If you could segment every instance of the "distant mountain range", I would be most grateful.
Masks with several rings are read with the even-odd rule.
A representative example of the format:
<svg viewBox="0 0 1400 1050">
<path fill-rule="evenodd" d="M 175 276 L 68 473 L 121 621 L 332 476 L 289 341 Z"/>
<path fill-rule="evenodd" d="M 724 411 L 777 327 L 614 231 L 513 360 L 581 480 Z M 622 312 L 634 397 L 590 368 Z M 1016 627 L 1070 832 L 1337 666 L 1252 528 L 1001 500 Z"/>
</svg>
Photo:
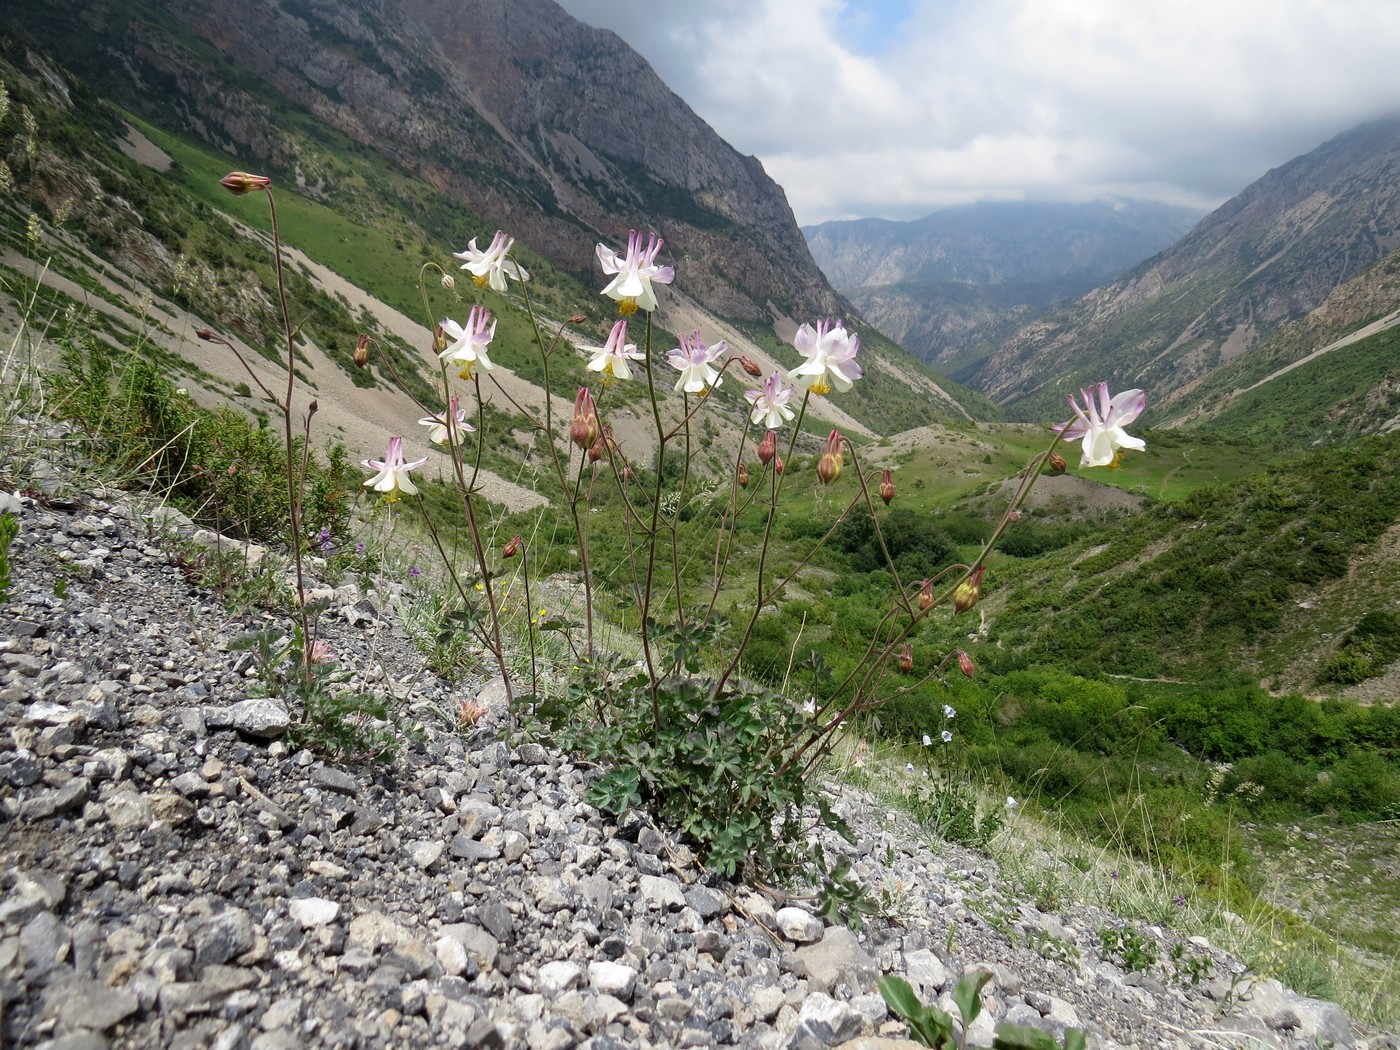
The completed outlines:
<svg viewBox="0 0 1400 1050">
<path fill-rule="evenodd" d="M 1008 335 L 1015 326 L 1055 304 L 1076 298 L 1179 240 L 1202 215 L 1198 210 L 1144 201 L 1108 200 L 1085 203 L 1027 202 L 985 202 L 944 209 L 908 223 L 874 219 L 832 222 L 802 228 L 815 259 L 833 285 L 849 296 L 869 321 L 918 356 L 954 376 L 967 368 L 967 351 L 997 334 Z"/>
</svg>

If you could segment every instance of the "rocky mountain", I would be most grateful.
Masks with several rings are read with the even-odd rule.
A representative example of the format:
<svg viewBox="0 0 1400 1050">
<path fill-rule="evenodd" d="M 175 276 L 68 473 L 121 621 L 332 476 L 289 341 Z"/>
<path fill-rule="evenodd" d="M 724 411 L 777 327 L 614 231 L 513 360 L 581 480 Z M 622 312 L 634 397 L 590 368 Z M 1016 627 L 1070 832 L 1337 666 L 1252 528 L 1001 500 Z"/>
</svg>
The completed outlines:
<svg viewBox="0 0 1400 1050">
<path fill-rule="evenodd" d="M 911 352 L 952 375 L 966 368 L 966 351 L 980 343 L 1009 336 L 1017 326 L 1055 304 L 1076 298 L 1175 242 L 1201 217 L 1196 210 L 1143 201 L 1107 200 L 1088 203 L 1020 202 L 984 202 L 941 210 L 911 223 L 871 219 L 827 223 L 803 228 L 815 260 L 833 284 L 851 298 L 867 319 Z"/>
<path fill-rule="evenodd" d="M 1262 339 L 1318 307 L 1339 287 L 1400 246 L 1400 116 L 1364 124 L 1271 171 L 1208 216 L 1177 244 L 1106 285 L 1026 326 L 1002 343 L 970 379 L 974 385 L 1018 413 L 1037 414 L 1059 404 L 1065 392 L 1099 378 L 1146 389 L 1156 410 L 1170 413 L 1217 369 L 1248 356 Z"/>
<path fill-rule="evenodd" d="M 614 34 L 578 23 L 550 0 L 480 0 L 449 4 L 409 0 L 257 0 L 247 3 L 164 0 L 135 6 L 115 0 L 59 0 L 43 4 L 6 4 L 2 17 L 130 111 L 334 197 L 338 172 L 306 150 L 295 132 L 320 121 L 348 137 L 350 147 L 378 152 L 436 186 L 575 274 L 591 269 L 594 241 L 625 242 L 628 227 L 652 228 L 665 237 L 685 291 L 719 316 L 766 322 L 774 310 L 806 318 L 840 311 L 840 303 L 811 259 L 782 191 L 757 161 L 732 149 L 661 82 L 645 61 Z M 453 237 L 481 234 L 465 215 Z"/>
</svg>

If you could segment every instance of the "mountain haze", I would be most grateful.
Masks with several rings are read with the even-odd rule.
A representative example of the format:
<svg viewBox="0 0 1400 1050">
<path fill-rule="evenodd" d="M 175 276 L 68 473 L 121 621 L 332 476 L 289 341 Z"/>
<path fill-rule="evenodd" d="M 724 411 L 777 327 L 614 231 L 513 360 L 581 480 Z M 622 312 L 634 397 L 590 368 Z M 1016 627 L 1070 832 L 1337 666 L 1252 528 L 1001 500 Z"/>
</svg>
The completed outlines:
<svg viewBox="0 0 1400 1050">
<path fill-rule="evenodd" d="M 1088 203 L 1024 202 L 984 202 L 941 210 L 909 223 L 872 219 L 823 223 L 803 230 L 816 261 L 831 282 L 854 302 L 868 320 L 917 356 L 953 376 L 967 372 L 967 351 L 976 345 L 1011 335 L 1015 327 L 1051 306 L 1079 296 L 1177 241 L 1201 215 L 1195 210 L 1146 201 L 1105 200 Z"/>
<path fill-rule="evenodd" d="M 1400 116 L 1363 124 L 1268 173 L 1204 219 L 1178 243 L 1115 280 L 1029 324 L 1001 344 L 967 381 L 1016 413 L 1033 416 L 1057 410 L 1065 392 L 1098 379 L 1145 388 L 1155 411 L 1171 412 L 1218 368 L 1247 356 L 1262 339 L 1318 307 L 1336 289 L 1400 246 Z"/>
</svg>

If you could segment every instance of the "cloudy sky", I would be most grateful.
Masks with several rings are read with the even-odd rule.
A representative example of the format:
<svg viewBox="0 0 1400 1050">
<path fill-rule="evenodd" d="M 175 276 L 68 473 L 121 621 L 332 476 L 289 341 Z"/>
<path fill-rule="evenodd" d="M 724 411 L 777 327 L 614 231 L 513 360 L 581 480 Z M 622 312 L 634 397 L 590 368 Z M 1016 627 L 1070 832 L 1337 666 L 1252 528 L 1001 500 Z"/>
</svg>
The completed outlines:
<svg viewBox="0 0 1400 1050">
<path fill-rule="evenodd" d="M 1117 194 L 1214 208 L 1268 170 L 1370 117 L 1400 112 L 1400 1 L 1383 0 L 559 0 L 574 17 L 615 31 L 648 59 L 663 79 L 738 150 L 758 156 L 786 192 L 801 224 L 856 217 L 914 218 L 950 204 L 989 199 L 1088 199 Z"/>
</svg>

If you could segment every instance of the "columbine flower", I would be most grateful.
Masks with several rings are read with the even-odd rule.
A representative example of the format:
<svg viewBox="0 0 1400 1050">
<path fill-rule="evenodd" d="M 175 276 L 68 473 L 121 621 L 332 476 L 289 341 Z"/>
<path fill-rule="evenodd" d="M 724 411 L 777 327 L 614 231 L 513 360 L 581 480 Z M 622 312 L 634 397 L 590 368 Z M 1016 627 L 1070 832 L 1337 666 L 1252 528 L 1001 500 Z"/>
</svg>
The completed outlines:
<svg viewBox="0 0 1400 1050">
<path fill-rule="evenodd" d="M 757 425 L 761 424 L 771 431 L 776 429 L 794 418 L 795 412 L 787 406 L 794 391 L 793 387 L 784 382 L 781 373 L 775 372 L 769 376 L 761 390 L 748 390 L 744 396 L 752 407 L 751 424 Z"/>
<path fill-rule="evenodd" d="M 667 359 L 671 365 L 680 371 L 681 375 L 674 387 L 676 392 L 695 393 L 703 394 L 721 383 L 723 379 L 711 364 L 728 349 L 723 339 L 708 347 L 702 340 L 700 331 L 696 329 L 691 336 L 679 335 L 680 346 L 668 352 Z"/>
<path fill-rule="evenodd" d="M 583 347 L 592 355 L 586 366 L 588 370 L 601 373 L 604 386 L 615 380 L 626 380 L 632 377 L 628 361 L 642 361 L 645 355 L 636 345 L 626 342 L 626 320 L 619 320 L 614 324 L 604 347 Z"/>
<path fill-rule="evenodd" d="M 466 421 L 466 410 L 459 407 L 459 397 L 455 394 L 449 398 L 448 410 L 444 413 L 420 418 L 419 424 L 429 427 L 428 438 L 432 444 L 460 444 L 463 434 L 474 431 L 474 427 Z"/>
<path fill-rule="evenodd" d="M 596 411 L 596 406 L 589 387 L 581 387 L 576 395 L 575 410 L 571 428 L 571 440 L 582 450 L 589 451 L 598 440 L 600 435 L 600 426 Z"/>
<path fill-rule="evenodd" d="M 803 714 L 810 718 L 815 718 L 817 710 L 817 703 L 815 697 L 807 699 L 803 706 Z"/>
<path fill-rule="evenodd" d="M 832 429 L 828 437 L 823 453 L 819 460 L 816 470 L 819 478 L 824 484 L 828 485 L 838 480 L 842 471 L 842 439 L 839 431 Z"/>
<path fill-rule="evenodd" d="M 842 392 L 850 391 L 854 381 L 863 375 L 863 370 L 855 360 L 860 345 L 858 336 L 848 333 L 840 323 L 832 320 L 819 321 L 815 329 L 806 323 L 799 328 L 794 338 L 794 344 L 799 353 L 808 360 L 789 372 L 788 378 L 796 385 L 819 395 L 829 394 L 832 388 Z"/>
<path fill-rule="evenodd" d="M 940 735 L 943 743 L 946 744 L 951 743 L 953 736 L 952 732 L 947 730 L 943 730 Z"/>
<path fill-rule="evenodd" d="M 596 252 L 604 273 L 616 275 L 601 293 L 619 302 L 619 312 L 626 317 L 634 313 L 638 308 L 653 312 L 658 304 L 651 283 L 670 284 L 674 278 L 673 267 L 655 265 L 655 258 L 664 242 L 653 233 L 649 234 L 646 249 L 641 248 L 642 233 L 631 229 L 625 258 L 599 242 Z"/>
<path fill-rule="evenodd" d="M 1085 405 L 1081 408 L 1071 394 L 1068 399 L 1076 418 L 1053 427 L 1067 441 L 1083 440 L 1080 467 L 1117 466 L 1120 448 L 1139 450 L 1146 446 L 1143 440 L 1127 434 L 1123 429 L 1137 418 L 1145 408 L 1145 395 L 1141 389 L 1126 390 L 1110 397 L 1107 383 L 1099 383 L 1096 389 L 1099 402 L 1095 404 L 1093 387 L 1080 390 Z"/>
<path fill-rule="evenodd" d="M 882 473 L 882 477 L 879 488 L 879 493 L 881 498 L 887 507 L 895 496 L 895 487 L 892 478 L 892 473 L 890 469 L 884 469 Z"/>
<path fill-rule="evenodd" d="M 760 442 L 758 449 L 758 455 L 761 463 L 766 466 L 776 458 L 776 439 L 774 430 L 768 430 Z"/>
<path fill-rule="evenodd" d="M 515 240 L 497 230 L 489 247 L 484 252 L 476 248 L 476 238 L 470 240 L 466 251 L 454 254 L 455 258 L 465 260 L 460 268 L 471 273 L 476 284 L 480 287 L 490 286 L 496 292 L 506 292 L 506 276 L 521 282 L 529 279 L 528 272 L 506 257 Z"/>
<path fill-rule="evenodd" d="M 426 457 L 410 463 L 405 461 L 403 450 L 403 437 L 397 435 L 389 437 L 385 461 L 366 460 L 361 463 L 365 467 L 379 472 L 364 482 L 364 486 L 384 494 L 385 501 L 396 502 L 402 494 L 415 495 L 418 491 L 408 473 L 427 462 Z"/>
<path fill-rule="evenodd" d="M 439 326 L 443 335 L 451 342 L 438 353 L 443 364 L 454 364 L 459 366 L 459 378 L 470 379 L 476 367 L 488 371 L 495 368 L 486 353 L 496 331 L 496 323 L 487 309 L 478 305 L 472 307 L 465 329 L 450 318 L 444 319 Z"/>
</svg>

